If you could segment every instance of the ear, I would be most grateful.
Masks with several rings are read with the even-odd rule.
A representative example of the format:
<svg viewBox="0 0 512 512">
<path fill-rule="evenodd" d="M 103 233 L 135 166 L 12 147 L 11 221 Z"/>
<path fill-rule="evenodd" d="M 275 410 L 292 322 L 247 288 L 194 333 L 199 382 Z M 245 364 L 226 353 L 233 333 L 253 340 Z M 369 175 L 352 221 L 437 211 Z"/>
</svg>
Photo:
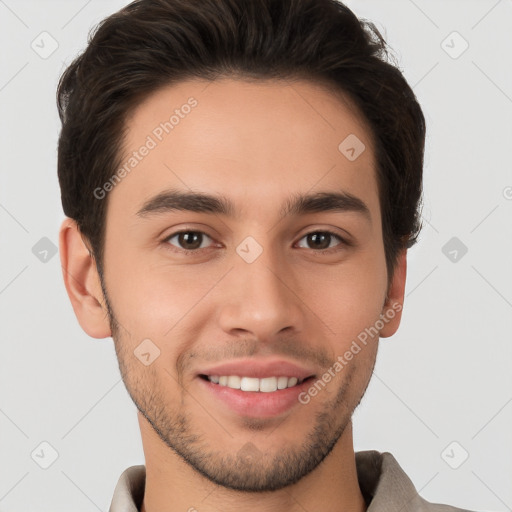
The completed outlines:
<svg viewBox="0 0 512 512">
<path fill-rule="evenodd" d="M 380 330 L 380 337 L 385 338 L 393 335 L 397 330 L 400 324 L 402 314 L 404 299 L 406 279 L 407 261 L 406 257 L 407 253 L 407 248 L 400 252 L 392 279 L 388 289 L 387 297 L 383 308 L 381 317 L 385 323 L 384 327 Z"/>
<path fill-rule="evenodd" d="M 67 218 L 61 225 L 59 236 L 60 255 L 64 281 L 66 289 L 79 324 L 88 335 L 94 338 L 105 338 L 111 336 L 110 324 L 99 277 L 94 258 L 84 241 L 75 220 Z"/>
</svg>

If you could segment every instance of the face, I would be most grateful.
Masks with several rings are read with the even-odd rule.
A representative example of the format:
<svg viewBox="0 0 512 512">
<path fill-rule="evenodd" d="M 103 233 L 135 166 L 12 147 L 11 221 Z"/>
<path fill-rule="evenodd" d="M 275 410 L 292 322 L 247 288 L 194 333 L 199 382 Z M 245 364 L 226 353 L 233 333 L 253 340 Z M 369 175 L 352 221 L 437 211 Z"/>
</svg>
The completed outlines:
<svg viewBox="0 0 512 512">
<path fill-rule="evenodd" d="M 388 290 L 373 146 L 369 129 L 347 101 L 327 89 L 309 82 L 245 81 L 224 78 L 215 82 L 188 81 L 158 91 L 129 115 L 123 155 L 126 173 L 109 188 L 104 259 L 103 288 L 110 307 L 112 333 L 124 383 L 138 408 L 166 452 L 178 454 L 196 470 L 217 484 L 240 490 L 273 490 L 289 485 L 313 470 L 337 444 L 365 391 L 374 365 L 379 335 L 388 336 L 397 328 L 397 319 L 378 322 L 393 306 L 385 300 Z M 204 198 L 187 199 L 187 194 L 201 194 Z"/>
</svg>

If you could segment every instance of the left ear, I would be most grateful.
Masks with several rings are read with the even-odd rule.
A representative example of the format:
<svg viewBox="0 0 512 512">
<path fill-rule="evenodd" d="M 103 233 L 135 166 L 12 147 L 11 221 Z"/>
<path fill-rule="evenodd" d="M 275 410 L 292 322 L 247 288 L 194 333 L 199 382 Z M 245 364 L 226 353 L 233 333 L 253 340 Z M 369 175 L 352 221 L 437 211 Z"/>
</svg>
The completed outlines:
<svg viewBox="0 0 512 512">
<path fill-rule="evenodd" d="M 403 307 L 406 281 L 407 259 L 406 260 L 407 249 L 403 249 L 399 254 L 397 262 L 389 288 L 386 301 L 382 310 L 382 317 L 385 324 L 380 331 L 380 337 L 384 338 L 392 336 L 397 330 L 400 324 Z"/>
</svg>

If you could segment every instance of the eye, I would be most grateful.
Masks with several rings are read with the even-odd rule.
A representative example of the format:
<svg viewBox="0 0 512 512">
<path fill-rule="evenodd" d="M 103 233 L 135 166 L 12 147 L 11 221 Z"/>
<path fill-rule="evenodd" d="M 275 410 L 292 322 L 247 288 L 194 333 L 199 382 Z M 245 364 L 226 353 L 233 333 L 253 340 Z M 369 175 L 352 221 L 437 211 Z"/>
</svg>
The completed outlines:
<svg viewBox="0 0 512 512">
<path fill-rule="evenodd" d="M 206 248 L 205 240 L 213 241 L 209 236 L 202 232 L 198 231 L 183 231 L 175 233 L 166 239 L 164 241 L 186 252 L 191 252 Z M 176 239 L 176 243 L 172 243 L 173 239 Z"/>
<path fill-rule="evenodd" d="M 315 231 L 309 233 L 300 239 L 302 240 L 306 240 L 306 243 L 311 245 L 304 248 L 313 248 L 314 250 L 323 251 L 336 247 L 339 245 L 349 245 L 348 242 L 338 235 L 330 231 Z M 332 245 L 333 239 L 337 239 L 339 243 Z M 299 246 L 302 247 L 299 240 Z"/>
<path fill-rule="evenodd" d="M 336 233 L 326 230 L 322 231 L 314 231 L 307 234 L 301 238 L 297 245 L 302 248 L 312 249 L 316 252 L 322 253 L 328 253 L 335 252 L 339 250 L 338 246 L 347 246 L 352 245 Z M 184 230 L 172 234 L 164 240 L 165 243 L 174 247 L 180 252 L 185 253 L 197 253 L 202 249 L 206 249 L 211 246 L 212 238 L 205 233 L 200 231 Z M 300 241 L 305 240 L 306 246 L 302 245 Z"/>
</svg>

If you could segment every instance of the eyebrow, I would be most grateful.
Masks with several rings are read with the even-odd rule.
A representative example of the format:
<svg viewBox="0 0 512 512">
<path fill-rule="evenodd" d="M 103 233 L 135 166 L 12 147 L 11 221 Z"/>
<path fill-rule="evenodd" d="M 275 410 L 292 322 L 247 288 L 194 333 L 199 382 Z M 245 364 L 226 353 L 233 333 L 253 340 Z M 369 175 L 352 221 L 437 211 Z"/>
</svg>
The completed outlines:
<svg viewBox="0 0 512 512">
<path fill-rule="evenodd" d="M 205 193 L 176 190 L 168 190 L 148 199 L 138 211 L 136 216 L 145 217 L 176 211 L 184 211 L 222 215 L 234 218 L 236 210 L 234 203 L 223 195 L 213 195 Z M 353 212 L 361 214 L 371 223 L 371 215 L 368 206 L 359 198 L 347 192 L 318 192 L 310 194 L 298 193 L 287 199 L 280 211 L 280 217 L 305 215 L 303 214 L 333 211 L 340 212 Z"/>
</svg>

